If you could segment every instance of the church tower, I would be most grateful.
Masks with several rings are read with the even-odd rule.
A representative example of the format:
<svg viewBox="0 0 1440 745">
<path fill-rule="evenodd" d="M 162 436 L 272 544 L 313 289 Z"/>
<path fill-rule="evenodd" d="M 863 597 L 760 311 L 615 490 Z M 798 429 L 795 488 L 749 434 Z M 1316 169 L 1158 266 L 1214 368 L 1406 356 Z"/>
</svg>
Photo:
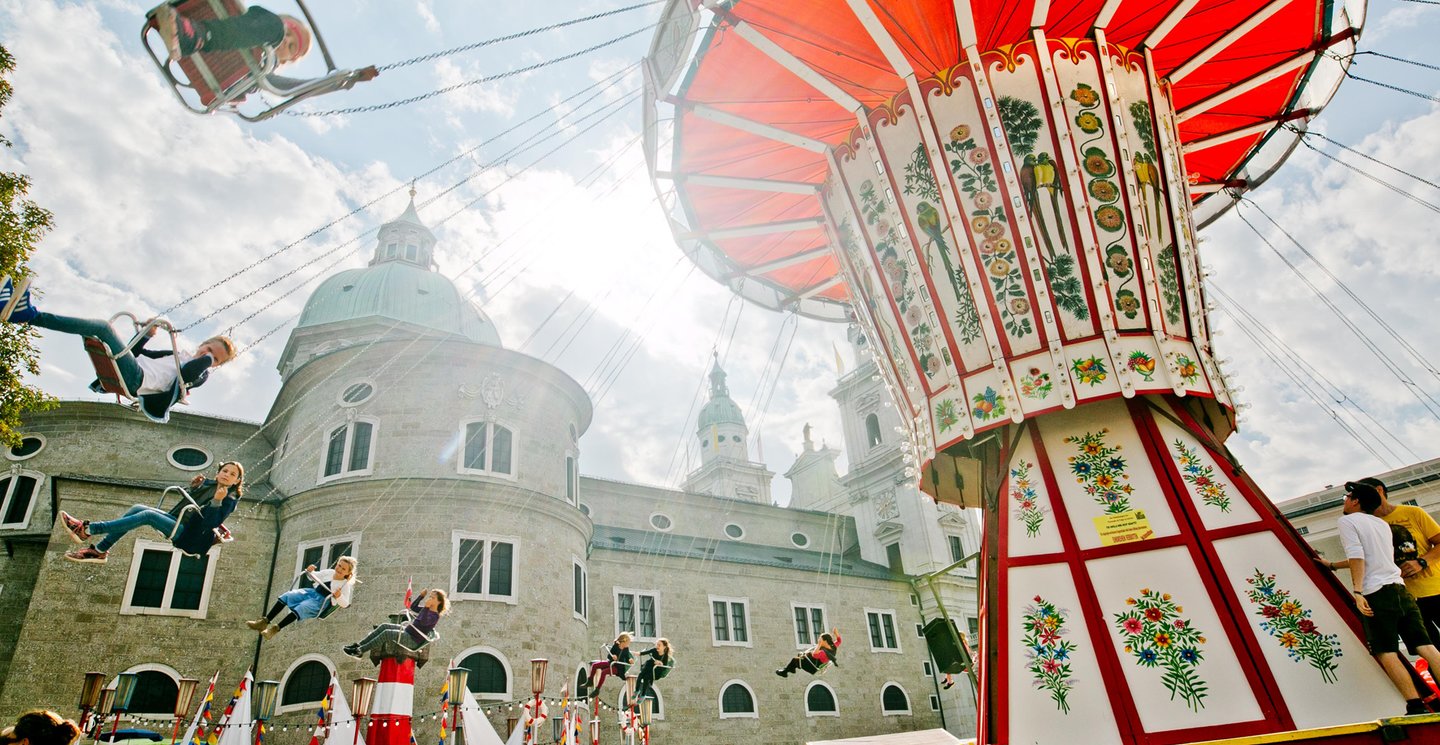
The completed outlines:
<svg viewBox="0 0 1440 745">
<path fill-rule="evenodd" d="M 717 356 L 710 373 L 710 399 L 699 413 L 696 432 L 701 455 L 701 466 L 689 475 L 684 485 L 684 490 L 767 504 L 771 502 L 771 481 L 774 475 L 763 464 L 749 461 L 747 444 L 749 431 L 739 406 L 731 399 L 726 381 L 726 374 L 720 365 Z"/>
</svg>

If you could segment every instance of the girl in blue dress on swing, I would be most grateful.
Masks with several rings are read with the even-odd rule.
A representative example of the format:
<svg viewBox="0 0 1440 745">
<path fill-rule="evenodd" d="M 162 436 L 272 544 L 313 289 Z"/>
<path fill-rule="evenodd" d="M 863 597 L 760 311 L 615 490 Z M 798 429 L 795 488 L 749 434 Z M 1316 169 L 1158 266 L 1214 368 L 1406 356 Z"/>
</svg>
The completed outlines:
<svg viewBox="0 0 1440 745">
<path fill-rule="evenodd" d="M 350 556 L 342 556 L 336 560 L 334 569 L 316 571 L 315 565 L 306 566 L 305 571 L 314 584 L 310 587 L 299 588 L 283 593 L 263 618 L 247 622 L 248 627 L 259 632 L 267 639 L 273 638 L 282 629 L 295 621 L 317 618 L 325 608 L 327 597 L 334 606 L 344 608 L 350 605 L 353 588 L 358 581 L 355 576 L 356 560 Z M 275 619 L 286 610 L 290 611 L 277 625 Z"/>
</svg>

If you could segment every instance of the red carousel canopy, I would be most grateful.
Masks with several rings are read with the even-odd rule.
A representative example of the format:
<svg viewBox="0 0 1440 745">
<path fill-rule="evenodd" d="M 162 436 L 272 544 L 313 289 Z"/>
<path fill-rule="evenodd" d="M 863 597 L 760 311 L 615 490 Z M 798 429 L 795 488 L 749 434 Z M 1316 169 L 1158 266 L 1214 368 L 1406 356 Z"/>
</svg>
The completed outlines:
<svg viewBox="0 0 1440 745">
<path fill-rule="evenodd" d="M 906 80 L 893 63 L 896 47 L 919 81 L 966 62 L 966 48 L 983 53 L 1026 42 L 1037 27 L 1049 38 L 1105 37 L 1112 46 L 1150 52 L 1159 78 L 1170 88 L 1198 223 L 1209 222 L 1231 203 L 1219 190 L 1259 185 L 1293 148 L 1297 135 L 1286 127 L 1300 127 L 1329 101 L 1341 76 L 1340 59 L 1351 50 L 1359 22 L 1329 0 L 970 0 L 969 4 L 945 0 L 672 0 L 665 12 L 646 67 L 652 102 L 647 108 L 647 141 L 652 166 L 685 250 L 710 274 L 760 304 L 829 319 L 842 318 L 849 294 L 829 249 L 817 193 L 827 174 L 829 149 L 847 138 L 857 125 L 856 110 L 881 106 L 906 89 Z"/>
</svg>

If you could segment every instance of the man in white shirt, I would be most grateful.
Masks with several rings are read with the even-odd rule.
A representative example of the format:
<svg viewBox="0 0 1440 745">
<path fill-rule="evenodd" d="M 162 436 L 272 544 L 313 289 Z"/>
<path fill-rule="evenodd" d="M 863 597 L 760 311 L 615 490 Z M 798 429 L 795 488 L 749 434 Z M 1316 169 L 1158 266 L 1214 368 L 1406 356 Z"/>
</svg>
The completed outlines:
<svg viewBox="0 0 1440 745">
<path fill-rule="evenodd" d="M 1440 669 L 1440 652 L 1431 641 L 1414 598 L 1405 587 L 1401 571 L 1394 561 L 1392 533 L 1387 523 L 1373 514 L 1383 504 L 1379 492 L 1366 483 L 1348 483 L 1338 530 L 1348 563 L 1352 588 L 1357 606 L 1363 618 L 1370 650 L 1407 702 L 1406 714 L 1429 713 L 1418 693 L 1409 671 L 1399 659 L 1397 637 L 1403 637 L 1407 645 L 1418 652 L 1435 669 Z"/>
</svg>

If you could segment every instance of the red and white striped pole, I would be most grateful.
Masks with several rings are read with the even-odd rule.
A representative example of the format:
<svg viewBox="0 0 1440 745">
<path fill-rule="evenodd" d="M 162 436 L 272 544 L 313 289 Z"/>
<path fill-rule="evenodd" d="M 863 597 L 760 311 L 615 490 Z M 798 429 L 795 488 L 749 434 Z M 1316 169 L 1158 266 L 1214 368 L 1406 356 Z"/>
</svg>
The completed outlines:
<svg viewBox="0 0 1440 745">
<path fill-rule="evenodd" d="M 388 657 L 381 659 L 371 715 L 366 734 L 368 745 L 410 745 L 415 663 L 414 659 L 400 659 Z"/>
</svg>

